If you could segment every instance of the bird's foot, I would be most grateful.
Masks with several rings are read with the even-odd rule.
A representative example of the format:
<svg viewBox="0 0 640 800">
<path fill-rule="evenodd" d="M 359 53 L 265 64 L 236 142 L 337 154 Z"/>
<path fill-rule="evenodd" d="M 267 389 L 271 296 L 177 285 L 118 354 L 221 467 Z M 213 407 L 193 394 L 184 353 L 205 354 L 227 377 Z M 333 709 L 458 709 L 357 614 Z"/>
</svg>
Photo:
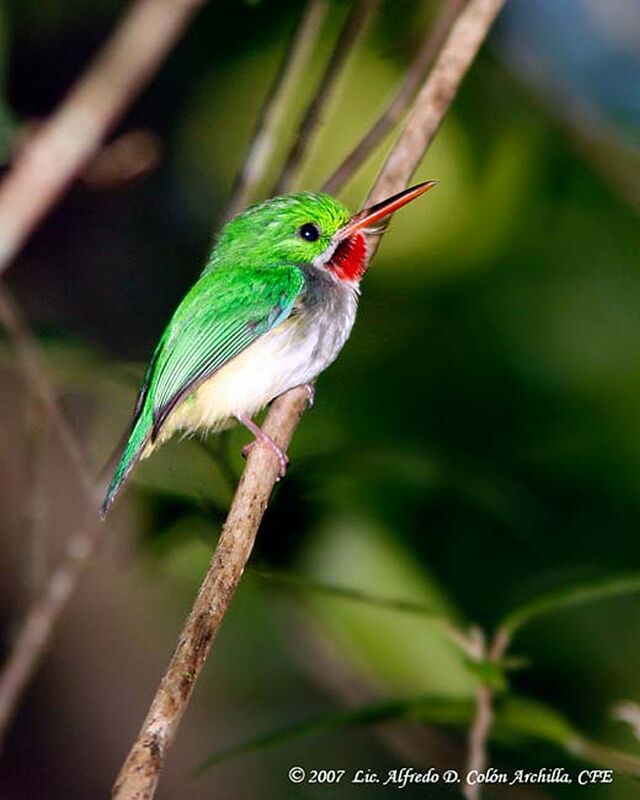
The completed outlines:
<svg viewBox="0 0 640 800">
<path fill-rule="evenodd" d="M 301 384 L 301 388 L 302 388 L 306 391 L 308 399 L 308 403 L 309 407 L 313 407 L 315 400 L 315 385 L 311 383 L 307 383 L 305 384 Z"/>
<path fill-rule="evenodd" d="M 246 458 L 255 446 L 261 444 L 269 448 L 276 456 L 279 462 L 279 470 L 278 474 L 279 478 L 283 478 L 286 474 L 289 462 L 288 456 L 271 437 L 265 432 L 249 417 L 245 415 L 238 415 L 237 419 L 254 435 L 255 439 L 243 447 L 242 451 L 242 455 Z"/>
</svg>

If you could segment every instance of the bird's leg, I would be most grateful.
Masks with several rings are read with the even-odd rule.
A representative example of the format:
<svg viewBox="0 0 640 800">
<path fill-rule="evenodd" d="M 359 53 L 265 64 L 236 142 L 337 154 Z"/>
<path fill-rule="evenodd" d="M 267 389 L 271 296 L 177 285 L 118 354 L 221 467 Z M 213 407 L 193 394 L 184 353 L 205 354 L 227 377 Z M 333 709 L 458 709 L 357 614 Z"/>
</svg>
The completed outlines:
<svg viewBox="0 0 640 800">
<path fill-rule="evenodd" d="M 283 478 L 287 471 L 289 460 L 286 454 L 269 435 L 265 432 L 247 415 L 237 415 L 236 417 L 255 437 L 254 441 L 246 445 L 242 450 L 242 454 L 246 457 L 256 444 L 264 444 L 275 453 L 279 461 L 279 477 Z"/>
</svg>

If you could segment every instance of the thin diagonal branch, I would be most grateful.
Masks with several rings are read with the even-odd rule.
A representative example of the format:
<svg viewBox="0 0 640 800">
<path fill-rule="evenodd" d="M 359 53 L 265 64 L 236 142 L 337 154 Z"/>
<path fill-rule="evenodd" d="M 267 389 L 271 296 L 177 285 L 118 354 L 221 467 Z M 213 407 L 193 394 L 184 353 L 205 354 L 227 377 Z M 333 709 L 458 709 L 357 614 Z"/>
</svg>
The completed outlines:
<svg viewBox="0 0 640 800">
<path fill-rule="evenodd" d="M 95 502 L 85 508 L 80 526 L 66 540 L 64 550 L 55 567 L 48 577 L 41 593 L 28 610 L 12 644 L 10 655 L 0 675 L 0 737 L 4 735 L 15 713 L 18 703 L 36 670 L 51 639 L 57 623 L 66 605 L 76 588 L 79 580 L 103 536 L 105 528 L 98 515 L 99 499 L 96 494 Z"/>
<path fill-rule="evenodd" d="M 77 476 L 85 490 L 90 491 L 91 485 L 87 472 L 84 454 L 74 433 L 59 407 L 52 384 L 48 378 L 44 361 L 41 357 L 38 343 L 32 334 L 12 295 L 4 284 L 0 281 L 0 323 L 12 340 L 21 368 L 32 395 L 39 403 L 50 420 L 52 428 L 57 436 Z"/>
<path fill-rule="evenodd" d="M 337 193 L 354 174 L 385 137 L 402 118 L 423 81 L 428 68 L 432 62 L 466 0 L 443 0 L 439 16 L 425 37 L 397 92 L 374 124 L 324 183 L 321 190 L 331 194 Z"/>
<path fill-rule="evenodd" d="M 485 38 L 489 29 L 503 6 L 506 0 L 471 0 L 459 15 L 428 77 L 418 95 L 401 134 L 386 160 L 367 199 L 367 203 L 375 203 L 404 188 L 418 166 L 441 124 L 448 109 L 455 97 L 463 79 Z"/>
<path fill-rule="evenodd" d="M 201 669 L 235 592 L 249 557 L 273 487 L 278 476 L 279 464 L 269 449 L 256 447 L 252 449 L 209 568 L 179 638 L 178 644 L 154 698 L 141 730 L 122 768 L 113 790 L 113 797 L 119 800 L 141 800 L 153 797 L 168 750 L 172 743 Z M 286 450 L 307 402 L 309 396 L 303 388 L 290 391 L 286 405 L 276 400 L 263 427 L 281 448 Z"/>
<path fill-rule="evenodd" d="M 178 644 L 151 704 L 149 711 L 116 780 L 112 796 L 118 800 L 149 800 L 154 796 L 160 774 L 199 675 L 231 601 L 252 550 L 256 534 L 277 477 L 278 463 L 273 453 L 265 448 L 254 448 L 250 455 L 209 568 L 180 635 Z M 471 0 L 457 19 L 429 78 L 420 93 L 397 144 L 373 187 L 372 196 L 384 196 L 403 189 L 419 163 L 454 97 L 458 87 L 505 0 Z M 308 393 L 297 387 L 274 401 L 263 427 L 282 448 L 287 446 L 304 410 Z"/>
<path fill-rule="evenodd" d="M 318 128 L 324 110 L 349 56 L 359 39 L 363 36 L 380 0 L 357 0 L 347 17 L 338 37 L 337 41 L 317 90 L 299 126 L 293 146 L 288 156 L 273 192 L 275 194 L 281 194 L 291 190 L 294 185 L 304 158 L 312 139 Z"/>
<path fill-rule="evenodd" d="M 58 109 L 25 146 L 0 186 L 0 274 L 4 271 L 37 225 L 96 152 L 107 133 L 157 69 L 203 0 L 135 0 L 106 44 Z M 82 496 L 81 526 L 68 537 L 61 557 L 38 597 L 28 611 L 0 674 L 0 741 L 24 691 L 41 660 L 56 624 L 84 569 L 108 528 L 97 523 L 100 489 L 92 484 L 85 468 L 82 450 L 73 432 L 58 408 L 54 392 L 43 368 L 36 342 L 6 290 L 0 291 L 0 315 L 18 351 L 19 360 L 32 392 L 40 402 L 64 448 L 77 476 Z"/>
<path fill-rule="evenodd" d="M 44 484 L 47 474 L 44 453 L 49 423 L 48 417 L 40 412 L 40 404 L 31 394 L 24 403 L 24 424 L 26 445 L 26 459 L 27 465 L 24 483 L 27 488 L 23 502 L 22 524 L 25 549 L 24 562 L 24 572 L 25 608 L 29 608 L 38 597 L 46 581 L 48 571 L 49 549 L 49 539 L 46 525 L 48 513 L 48 499 Z"/>
<path fill-rule="evenodd" d="M 95 153 L 109 131 L 155 72 L 186 26 L 192 16 L 205 0 L 136 0 L 125 14 L 116 30 L 82 77 L 71 90 L 57 110 L 26 144 L 0 187 L 0 273 L 4 270 L 54 203 Z"/>
<path fill-rule="evenodd" d="M 4 326 L 12 340 L 23 372 L 34 402 L 39 403 L 73 467 L 81 502 L 80 518 L 84 520 L 80 527 L 69 536 L 56 565 L 29 607 L 12 643 L 8 657 L 0 673 L 0 745 L 23 693 L 40 662 L 63 610 L 76 587 L 84 568 L 99 544 L 107 528 L 98 523 L 98 514 L 103 488 L 94 485 L 87 473 L 82 449 L 73 431 L 60 410 L 37 343 L 7 288 L 0 283 L 0 323 Z"/>
<path fill-rule="evenodd" d="M 223 223 L 231 219 L 247 205 L 265 173 L 277 139 L 277 134 L 286 110 L 292 88 L 296 86 L 310 56 L 328 10 L 328 0 L 309 0 L 299 24 L 293 36 L 260 112 L 253 136 L 242 166 L 238 174 L 228 202 L 222 217 Z"/>
</svg>

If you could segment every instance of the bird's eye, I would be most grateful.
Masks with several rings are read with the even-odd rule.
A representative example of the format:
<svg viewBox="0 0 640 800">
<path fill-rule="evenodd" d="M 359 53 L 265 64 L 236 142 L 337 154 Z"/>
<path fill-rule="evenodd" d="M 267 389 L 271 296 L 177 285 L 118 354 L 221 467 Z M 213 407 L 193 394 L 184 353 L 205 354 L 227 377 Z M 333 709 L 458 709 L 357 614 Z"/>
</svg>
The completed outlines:
<svg viewBox="0 0 640 800">
<path fill-rule="evenodd" d="M 305 223 L 299 228 L 298 233 L 301 238 L 309 242 L 314 242 L 318 240 L 320 236 L 320 229 L 316 224 L 312 223 Z"/>
</svg>

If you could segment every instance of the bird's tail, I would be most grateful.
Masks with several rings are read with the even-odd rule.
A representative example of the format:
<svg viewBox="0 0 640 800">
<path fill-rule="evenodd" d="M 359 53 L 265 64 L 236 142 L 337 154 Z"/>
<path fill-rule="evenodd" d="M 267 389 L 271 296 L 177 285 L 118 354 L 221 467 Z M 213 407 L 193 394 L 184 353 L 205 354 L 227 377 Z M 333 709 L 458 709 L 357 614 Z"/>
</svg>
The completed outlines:
<svg viewBox="0 0 640 800">
<path fill-rule="evenodd" d="M 153 423 L 152 409 L 143 407 L 132 427 L 118 464 L 113 475 L 100 510 L 100 516 L 104 520 L 108 513 L 110 507 L 136 462 L 140 457 L 147 443 Z"/>
</svg>

